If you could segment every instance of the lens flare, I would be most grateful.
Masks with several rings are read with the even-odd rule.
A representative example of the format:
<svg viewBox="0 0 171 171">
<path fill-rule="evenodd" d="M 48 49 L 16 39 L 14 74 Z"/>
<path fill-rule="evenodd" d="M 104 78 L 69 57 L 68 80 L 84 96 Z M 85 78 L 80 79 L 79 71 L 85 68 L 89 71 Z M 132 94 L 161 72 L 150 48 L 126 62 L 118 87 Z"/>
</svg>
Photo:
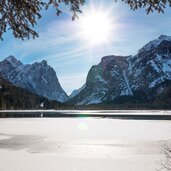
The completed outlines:
<svg viewBox="0 0 171 171">
<path fill-rule="evenodd" d="M 82 130 L 87 130 L 88 129 L 88 125 L 85 123 L 79 123 L 78 126 L 79 129 Z"/>
</svg>

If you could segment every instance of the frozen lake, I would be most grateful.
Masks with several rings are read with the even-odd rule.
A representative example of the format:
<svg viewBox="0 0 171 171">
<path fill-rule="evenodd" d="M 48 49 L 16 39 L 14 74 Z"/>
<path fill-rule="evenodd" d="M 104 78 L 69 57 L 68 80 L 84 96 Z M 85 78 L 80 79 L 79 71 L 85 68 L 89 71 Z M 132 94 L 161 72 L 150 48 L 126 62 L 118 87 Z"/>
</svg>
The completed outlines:
<svg viewBox="0 0 171 171">
<path fill-rule="evenodd" d="M 163 153 L 163 146 L 168 143 L 170 143 L 171 137 L 171 121 L 163 120 L 164 121 L 154 120 L 130 120 L 85 118 L 9 118 L 4 119 L 0 119 L 0 170 L 3 171 L 116 171 L 155 171 L 161 167 L 161 162 L 164 158 Z"/>
<path fill-rule="evenodd" d="M 165 110 L 1 110 L 0 113 L 0 118 L 15 118 L 20 117 L 18 118 L 25 117 L 29 118 L 32 117 L 51 117 L 58 118 L 60 117 L 64 118 L 70 117 L 68 118 L 75 117 L 82 117 L 101 118 L 120 119 L 128 119 L 147 120 L 171 120 L 171 111 L 167 110 L 163 111 Z"/>
</svg>

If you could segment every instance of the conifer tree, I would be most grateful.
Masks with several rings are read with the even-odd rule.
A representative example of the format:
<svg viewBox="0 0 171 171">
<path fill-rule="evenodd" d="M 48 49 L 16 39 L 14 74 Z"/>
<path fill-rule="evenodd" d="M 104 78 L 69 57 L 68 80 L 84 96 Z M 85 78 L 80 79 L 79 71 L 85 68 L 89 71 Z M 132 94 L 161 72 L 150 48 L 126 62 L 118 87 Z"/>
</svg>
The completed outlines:
<svg viewBox="0 0 171 171">
<path fill-rule="evenodd" d="M 0 3 L 0 39 L 3 40 L 3 34 L 9 30 L 9 29 L 13 31 L 12 32 L 15 38 L 18 38 L 23 40 L 25 39 L 29 39 L 30 37 L 34 38 L 38 37 L 38 33 L 35 31 L 34 27 L 37 23 L 37 20 L 41 18 L 41 11 L 44 9 L 48 10 L 50 6 L 53 6 L 56 10 L 56 15 L 60 15 L 62 11 L 59 7 L 60 4 L 64 4 L 68 6 L 73 14 L 72 16 L 72 20 L 73 20 L 79 15 L 77 14 L 81 12 L 80 7 L 84 4 L 86 0 L 1 0 Z M 151 13 L 154 11 L 158 11 L 159 13 L 163 13 L 166 7 L 167 6 L 171 6 L 171 0 L 114 0 L 115 2 L 120 1 L 122 1 L 129 5 L 132 10 L 137 10 L 135 9 L 143 8 L 145 9 L 147 14 Z"/>
</svg>

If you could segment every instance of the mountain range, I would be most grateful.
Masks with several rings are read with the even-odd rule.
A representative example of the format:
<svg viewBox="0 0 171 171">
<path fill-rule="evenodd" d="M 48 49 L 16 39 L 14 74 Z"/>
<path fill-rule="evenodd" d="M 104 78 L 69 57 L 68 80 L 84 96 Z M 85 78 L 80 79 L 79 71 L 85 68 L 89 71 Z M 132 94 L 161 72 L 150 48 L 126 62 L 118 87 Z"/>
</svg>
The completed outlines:
<svg viewBox="0 0 171 171">
<path fill-rule="evenodd" d="M 28 90 L 37 94 L 48 98 L 48 99 L 60 101 L 60 102 L 64 102 L 68 100 L 68 96 L 62 88 L 60 84 L 56 75 L 56 73 L 53 68 L 49 66 L 45 60 L 39 63 L 37 62 L 30 64 L 24 65 L 21 61 L 17 60 L 14 56 L 10 56 L 0 62 L 0 74 L 3 78 L 12 83 L 16 86 L 27 89 Z"/>
<path fill-rule="evenodd" d="M 74 92 L 76 95 L 72 97 L 69 101 L 72 103 L 79 105 L 83 105 L 96 104 L 101 103 L 105 101 L 110 101 L 122 96 L 133 96 L 136 91 L 144 91 L 149 92 L 147 91 L 151 89 L 157 87 L 162 83 L 167 82 L 165 81 L 171 80 L 171 37 L 163 35 L 162 34 L 159 38 L 150 42 L 140 49 L 136 55 L 132 56 L 114 56 L 114 55 L 103 57 L 98 65 L 93 65 L 88 73 L 85 85 L 84 86 L 79 93 Z M 162 92 L 162 86 L 160 89 Z"/>
<path fill-rule="evenodd" d="M 87 105 L 107 103 L 115 103 L 121 101 L 136 101 L 138 96 L 141 104 L 143 97 L 146 101 L 157 98 L 160 102 L 161 93 L 163 99 L 163 93 L 169 98 L 167 95 L 170 90 L 171 80 L 171 37 L 169 36 L 161 35 L 160 37 L 148 43 L 138 51 L 136 55 L 124 56 L 120 56 L 112 55 L 103 57 L 98 65 L 92 66 L 88 73 L 85 84 L 79 89 L 74 91 L 69 97 L 62 88 L 60 84 L 53 68 L 47 64 L 45 60 L 39 63 L 37 62 L 25 65 L 14 57 L 12 56 L 9 57 L 0 62 L 0 76 L 2 77 L 16 86 L 20 87 L 47 98 L 51 100 L 57 100 L 57 101 L 70 103 L 76 105 Z"/>
</svg>

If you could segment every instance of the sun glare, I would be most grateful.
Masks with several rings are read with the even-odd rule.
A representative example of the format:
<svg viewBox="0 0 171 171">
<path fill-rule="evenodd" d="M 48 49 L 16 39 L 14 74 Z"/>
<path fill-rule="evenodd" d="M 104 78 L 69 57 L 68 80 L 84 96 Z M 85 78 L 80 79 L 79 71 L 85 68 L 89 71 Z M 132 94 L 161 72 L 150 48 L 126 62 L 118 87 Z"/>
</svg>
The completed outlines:
<svg viewBox="0 0 171 171">
<path fill-rule="evenodd" d="M 80 23 L 81 37 L 87 41 L 92 45 L 95 45 L 104 43 L 110 40 L 110 36 L 112 31 L 113 24 L 112 23 L 112 17 L 108 14 L 103 11 L 98 10 L 100 11 L 90 10 L 92 11 L 85 12 L 87 13 L 80 18 Z"/>
</svg>

